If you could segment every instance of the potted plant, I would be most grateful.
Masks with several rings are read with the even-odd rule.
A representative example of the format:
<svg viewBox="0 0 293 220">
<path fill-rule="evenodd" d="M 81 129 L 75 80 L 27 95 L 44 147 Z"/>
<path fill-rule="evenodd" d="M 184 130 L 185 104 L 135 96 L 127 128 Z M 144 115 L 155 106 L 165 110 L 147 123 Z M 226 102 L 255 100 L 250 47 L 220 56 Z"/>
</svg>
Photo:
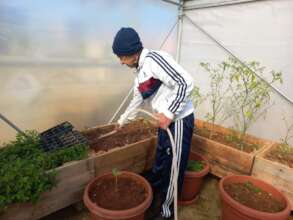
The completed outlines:
<svg viewBox="0 0 293 220">
<path fill-rule="evenodd" d="M 219 185 L 220 195 L 222 202 L 222 220 L 235 220 L 233 219 L 242 220 L 260 220 L 264 219 L 275 220 L 285 220 L 289 218 L 290 212 L 290 205 L 288 200 L 281 192 L 271 185 L 265 182 L 254 177 L 242 175 L 230 175 L 221 179 Z"/>
<path fill-rule="evenodd" d="M 204 157 L 192 151 L 191 150 L 189 157 L 187 168 L 184 175 L 184 179 L 182 191 L 180 195 L 179 202 L 178 200 L 179 205 L 188 205 L 193 203 L 197 198 L 197 196 L 200 190 L 204 177 L 208 174 L 209 170 L 209 164 L 208 160 Z"/>
<path fill-rule="evenodd" d="M 293 175 L 293 147 L 289 144 L 289 140 L 293 137 L 293 122 L 290 126 L 286 119 L 287 118 L 283 118 L 286 126 L 286 130 L 285 134 L 280 143 L 276 143 L 270 147 L 257 154 L 255 160 L 252 172 L 252 175 L 265 181 L 269 182 L 276 187 L 286 195 L 289 200 L 291 204 L 291 208 L 293 209 L 293 179 L 291 178 Z"/>
<path fill-rule="evenodd" d="M 208 63 L 203 65 L 206 71 L 211 72 L 211 84 L 212 88 L 209 97 L 211 97 L 212 113 L 208 114 L 211 123 L 199 120 L 195 120 L 195 135 L 193 135 L 193 149 L 199 153 L 207 157 L 211 166 L 211 173 L 221 177 L 230 174 L 251 174 L 254 158 L 257 152 L 274 144 L 270 141 L 255 137 L 247 134 L 248 127 L 261 116 L 265 115 L 267 109 L 271 106 L 270 97 L 271 90 L 268 84 L 270 84 L 281 81 L 281 72 L 271 71 L 272 79 L 267 83 L 255 76 L 254 72 L 263 73 L 265 68 L 255 61 L 245 63 L 244 65 L 233 58 L 230 58 L 215 67 L 211 67 Z M 232 117 L 234 124 L 233 129 L 229 129 L 216 124 L 216 121 L 225 121 L 228 117 Z M 219 97 L 224 92 L 220 89 L 223 88 L 226 98 Z M 220 76 L 213 76 L 218 73 Z"/>
<path fill-rule="evenodd" d="M 143 220 L 145 211 L 147 210 L 151 203 L 153 195 L 150 184 L 140 175 L 126 171 L 119 172 L 110 172 L 95 178 L 86 186 L 83 197 L 84 204 L 89 210 L 91 214 L 91 219 L 96 220 L 109 220 L 120 219 Z"/>
</svg>

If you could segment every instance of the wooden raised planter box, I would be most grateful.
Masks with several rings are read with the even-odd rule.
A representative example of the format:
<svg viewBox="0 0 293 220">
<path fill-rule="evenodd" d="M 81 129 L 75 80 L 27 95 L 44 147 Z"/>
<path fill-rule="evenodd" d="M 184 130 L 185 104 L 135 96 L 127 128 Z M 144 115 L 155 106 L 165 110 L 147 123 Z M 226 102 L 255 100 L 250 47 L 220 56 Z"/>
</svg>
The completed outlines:
<svg viewBox="0 0 293 220">
<path fill-rule="evenodd" d="M 273 142 L 252 136 L 253 135 L 247 135 L 243 138 L 251 143 L 259 145 L 260 147 L 258 150 L 250 153 L 245 152 L 240 150 L 226 145 L 196 134 L 196 128 L 192 140 L 192 149 L 200 154 L 204 156 L 209 160 L 210 164 L 210 172 L 215 175 L 219 177 L 223 177 L 230 174 L 239 174 L 250 175 L 254 161 L 255 155 L 259 152 L 271 146 Z M 217 125 L 214 126 L 214 131 L 223 135 L 233 134 L 233 130 Z M 213 126 L 210 123 L 199 120 L 195 120 L 195 126 L 198 128 L 205 128 L 209 129 Z"/>
<path fill-rule="evenodd" d="M 82 200 L 83 191 L 87 183 L 94 177 L 110 171 L 114 168 L 131 171 L 139 173 L 151 168 L 154 159 L 156 138 L 154 135 L 137 142 L 120 147 L 113 146 L 107 151 L 96 152 L 93 150 L 89 150 L 89 157 L 83 160 L 70 162 L 56 169 L 57 173 L 57 186 L 50 191 L 44 193 L 36 204 L 24 203 L 11 205 L 0 217 L 1 220 L 35 220 L 45 216 Z M 85 135 L 102 130 L 112 130 L 115 125 L 106 125 L 87 129 L 81 132 Z"/>
<path fill-rule="evenodd" d="M 141 140 L 122 146 L 111 146 L 111 148 L 106 151 L 102 151 L 95 153 L 94 163 L 95 169 L 95 177 L 110 171 L 114 168 L 118 168 L 120 170 L 125 170 L 140 173 L 145 170 L 150 169 L 154 160 L 155 155 L 156 139 L 155 135 L 151 135 Z M 109 125 L 105 125 L 99 126 L 85 130 L 83 134 L 88 137 L 93 136 L 93 134 L 98 133 L 104 134 L 114 129 L 114 125 L 113 124 Z M 90 143 L 91 147 L 95 146 L 95 147 L 99 148 L 98 140 L 93 139 Z M 92 155 L 94 152 L 92 149 Z"/>
<path fill-rule="evenodd" d="M 271 150 L 273 150 L 278 147 L 278 144 L 274 144 L 269 148 L 265 149 L 258 154 L 256 156 L 254 164 L 252 171 L 252 175 L 265 181 L 273 185 L 283 192 L 289 200 L 291 204 L 291 210 L 293 210 L 293 168 L 278 162 L 267 159 L 266 156 Z"/>
<path fill-rule="evenodd" d="M 43 217 L 68 206 L 81 200 L 85 186 L 94 176 L 94 162 L 93 157 L 90 156 L 89 158 L 82 160 L 78 161 L 74 161 L 67 163 L 60 167 L 56 168 L 57 174 L 57 186 L 50 191 L 43 193 L 40 199 L 36 204 L 26 203 L 22 203 L 11 205 L 0 217 L 1 220 L 34 220 Z"/>
</svg>

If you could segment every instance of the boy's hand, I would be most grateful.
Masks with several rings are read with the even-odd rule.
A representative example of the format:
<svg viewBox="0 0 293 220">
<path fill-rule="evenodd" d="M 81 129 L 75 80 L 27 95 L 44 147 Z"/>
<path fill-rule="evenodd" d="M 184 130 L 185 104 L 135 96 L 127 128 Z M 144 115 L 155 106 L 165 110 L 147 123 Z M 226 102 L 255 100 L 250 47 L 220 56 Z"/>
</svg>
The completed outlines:
<svg viewBox="0 0 293 220">
<path fill-rule="evenodd" d="M 172 121 L 172 120 L 167 117 L 162 113 L 158 113 L 154 115 L 158 118 L 159 127 L 165 130 L 168 128 Z"/>
<path fill-rule="evenodd" d="M 115 129 L 117 132 L 121 130 L 122 130 L 123 125 L 121 125 L 118 123 L 116 124 L 115 125 Z"/>
</svg>

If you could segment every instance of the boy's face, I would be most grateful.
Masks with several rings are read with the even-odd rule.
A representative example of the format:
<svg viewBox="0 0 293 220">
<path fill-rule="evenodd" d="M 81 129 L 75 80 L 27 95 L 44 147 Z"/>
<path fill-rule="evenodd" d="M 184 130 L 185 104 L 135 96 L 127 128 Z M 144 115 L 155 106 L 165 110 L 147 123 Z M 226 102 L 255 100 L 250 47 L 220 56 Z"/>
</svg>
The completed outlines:
<svg viewBox="0 0 293 220">
<path fill-rule="evenodd" d="M 133 54 L 135 55 L 125 56 L 118 56 L 120 60 L 120 62 L 122 65 L 125 64 L 129 67 L 132 68 L 136 68 L 138 63 L 139 54 Z"/>
</svg>

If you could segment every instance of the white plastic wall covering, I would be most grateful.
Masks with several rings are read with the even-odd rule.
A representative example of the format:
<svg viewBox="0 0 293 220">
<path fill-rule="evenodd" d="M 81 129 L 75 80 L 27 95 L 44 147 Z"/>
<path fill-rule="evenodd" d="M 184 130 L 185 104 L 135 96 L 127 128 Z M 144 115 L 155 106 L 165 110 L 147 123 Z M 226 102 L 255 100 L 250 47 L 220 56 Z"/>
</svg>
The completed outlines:
<svg viewBox="0 0 293 220">
<path fill-rule="evenodd" d="M 262 76 L 267 79 L 269 78 L 269 70 L 281 71 L 283 75 L 283 85 L 276 84 L 275 87 L 292 100 L 293 96 L 293 65 L 292 61 L 293 53 L 293 0 L 267 0 L 265 1 L 257 1 L 246 4 L 239 4 L 185 11 L 185 14 L 216 39 L 226 48 L 238 57 L 243 61 L 259 61 L 261 65 L 266 66 L 267 72 Z M 218 64 L 227 58 L 229 54 L 221 48 L 185 18 L 183 24 L 183 29 L 181 55 L 181 65 L 193 75 L 194 79 L 195 85 L 200 87 L 201 92 L 207 93 L 210 87 L 208 74 L 199 66 L 200 62 L 208 62 L 212 64 Z M 266 118 L 261 118 L 252 125 L 248 132 L 261 137 L 278 141 L 285 136 L 286 129 L 285 124 L 282 118 L 285 117 L 290 125 L 293 123 L 293 108 L 291 104 L 275 92 L 273 92 L 272 97 L 274 104 L 268 111 Z M 210 104 L 206 101 L 195 110 L 196 117 L 205 119 L 206 113 L 210 111 Z M 228 121 L 223 124 L 228 127 L 232 125 L 231 121 Z"/>
<path fill-rule="evenodd" d="M 255 75 L 264 82 L 266 83 L 272 88 L 287 101 L 292 105 L 293 105 L 293 100 L 289 97 L 282 93 L 279 89 L 272 85 L 267 81 L 260 75 L 256 72 L 255 72 L 240 59 L 234 54 L 220 42 L 211 35 L 208 33 L 203 29 L 196 23 L 193 21 L 187 16 L 185 17 L 197 28 L 209 38 L 213 41 L 221 48 L 225 51 L 231 56 L 233 57 L 244 66 L 252 72 L 254 72 Z"/>
</svg>

